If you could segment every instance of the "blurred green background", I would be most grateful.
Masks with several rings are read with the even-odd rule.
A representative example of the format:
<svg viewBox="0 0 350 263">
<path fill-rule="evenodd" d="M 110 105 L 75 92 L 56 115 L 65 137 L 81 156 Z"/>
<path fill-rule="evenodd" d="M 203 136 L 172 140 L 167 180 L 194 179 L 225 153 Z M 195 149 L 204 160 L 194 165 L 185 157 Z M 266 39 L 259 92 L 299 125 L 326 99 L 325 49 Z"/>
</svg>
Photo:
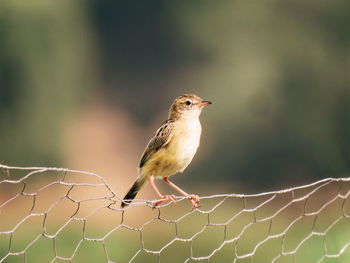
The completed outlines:
<svg viewBox="0 0 350 263">
<path fill-rule="evenodd" d="M 281 188 L 326 177 L 347 176 L 350 166 L 350 92 L 349 88 L 350 38 L 350 1 L 344 1 L 76 1 L 24 1 L 15 0 L 0 2 L 0 159 L 4 164 L 27 166 L 63 166 L 95 171 L 103 175 L 118 173 L 119 179 L 126 182 L 122 189 L 135 178 L 138 161 L 144 147 L 159 125 L 167 116 L 168 107 L 174 98 L 184 93 L 195 93 L 215 103 L 201 115 L 203 130 L 201 147 L 193 163 L 185 173 L 190 176 L 178 176 L 176 180 L 193 188 L 205 189 L 210 184 L 213 190 L 198 190 L 201 194 L 223 192 L 239 192 Z"/>
<path fill-rule="evenodd" d="M 203 129 L 201 146 L 194 160 L 183 175 L 175 176 L 173 180 L 187 191 L 203 195 L 226 193 L 255 193 L 298 185 L 328 177 L 344 177 L 349 175 L 350 162 L 350 1 L 288 1 L 117 1 L 69 0 L 52 1 L 34 0 L 28 1 L 12 0 L 0 2 L 0 163 L 17 166 L 46 166 L 67 167 L 98 173 L 122 196 L 136 176 L 136 168 L 143 149 L 162 121 L 166 120 L 168 108 L 173 99 L 184 93 L 194 93 L 214 103 L 204 111 L 201 117 Z M 117 232 L 111 239 L 109 249 L 124 261 L 128 254 L 120 252 L 140 237 Z M 336 248 L 337 253 L 349 236 L 348 221 L 344 217 L 340 225 L 328 239 Z M 324 252 L 323 243 L 318 240 L 306 247 L 305 257 L 296 262 L 309 262 Z M 3 214 L 3 231 L 7 230 L 5 222 L 17 223 L 10 218 L 17 216 L 19 222 L 28 211 L 10 202 L 11 211 Z M 27 256 L 29 260 L 43 260 L 43 255 L 50 259 L 53 255 L 40 254 L 44 247 L 53 247 L 50 240 L 40 247 L 41 241 L 30 249 Z M 72 240 L 81 238 L 81 225 L 70 230 L 67 238 L 59 247 L 70 252 Z M 286 212 L 276 224 L 281 227 L 285 221 L 290 223 L 296 212 L 303 212 L 302 208 Z M 198 249 L 203 252 L 218 235 L 216 230 L 206 236 Z M 0 200 L 5 202 L 20 190 L 5 187 L 0 193 Z M 298 234 L 305 236 L 313 228 L 303 224 L 291 237 L 299 245 Z M 41 217 L 24 231 L 24 237 L 36 226 L 39 234 L 43 232 Z M 230 205 L 215 215 L 222 220 L 238 206 Z M 100 231 L 100 220 L 117 223 L 103 214 L 93 226 L 93 231 Z M 338 206 L 325 215 L 343 215 L 341 199 Z M 155 199 L 154 193 L 147 188 L 137 197 Z M 99 251 L 89 248 L 85 261 L 94 259 Z M 247 234 L 247 247 L 252 245 L 251 239 L 266 228 Z M 181 216 L 188 211 L 187 203 L 182 206 L 175 205 Z M 20 236 L 16 241 L 21 246 L 27 245 L 30 240 Z M 171 232 L 161 230 L 154 234 L 160 239 Z M 263 254 L 281 247 L 279 243 L 263 250 Z M 190 231 L 198 219 L 186 223 L 184 227 Z M 0 246 L 1 257 L 7 253 L 7 246 Z M 175 259 L 180 250 L 176 248 L 174 252 L 167 254 Z M 3 243 L 8 244 L 9 235 L 3 234 Z M 329 191 L 321 194 L 329 202 Z M 232 255 L 232 248 L 228 247 L 225 256 Z M 59 215 L 65 211 L 64 207 L 57 210 Z M 281 208 L 282 202 L 270 207 Z M 242 219 L 243 225 L 253 220 Z M 171 192 L 160 184 L 163 192 Z M 9 262 L 23 260 L 8 258 Z M 348 253 L 343 262 L 348 262 Z"/>
</svg>

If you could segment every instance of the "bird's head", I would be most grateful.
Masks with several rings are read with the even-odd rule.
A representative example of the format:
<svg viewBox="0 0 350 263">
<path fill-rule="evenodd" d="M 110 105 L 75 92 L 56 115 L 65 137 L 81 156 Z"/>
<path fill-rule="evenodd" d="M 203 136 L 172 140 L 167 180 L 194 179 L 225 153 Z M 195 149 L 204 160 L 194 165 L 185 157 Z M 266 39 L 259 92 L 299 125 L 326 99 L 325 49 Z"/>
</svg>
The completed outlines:
<svg viewBox="0 0 350 263">
<path fill-rule="evenodd" d="M 212 102 L 201 99 L 200 97 L 194 94 L 185 94 L 175 99 L 170 108 L 169 113 L 170 118 L 175 119 L 181 117 L 187 117 L 189 118 L 194 117 L 198 117 L 200 114 L 202 109 L 206 106 L 210 104 L 212 104 Z"/>
</svg>

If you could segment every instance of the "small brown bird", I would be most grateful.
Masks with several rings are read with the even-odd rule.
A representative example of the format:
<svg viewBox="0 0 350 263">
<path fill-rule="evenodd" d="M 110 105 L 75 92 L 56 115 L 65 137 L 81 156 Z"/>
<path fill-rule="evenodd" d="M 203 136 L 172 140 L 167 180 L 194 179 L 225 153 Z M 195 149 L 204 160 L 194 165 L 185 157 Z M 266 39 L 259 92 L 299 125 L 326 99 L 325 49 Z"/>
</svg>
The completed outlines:
<svg viewBox="0 0 350 263">
<path fill-rule="evenodd" d="M 203 100 L 195 94 L 184 94 L 176 99 L 172 104 L 169 111 L 169 118 L 161 126 L 157 131 L 155 135 L 149 142 L 141 158 L 139 166 L 139 176 L 123 199 L 121 207 L 125 207 L 135 198 L 137 194 L 144 185 L 149 181 L 160 200 L 154 205 L 155 207 L 165 201 L 171 201 L 175 202 L 175 195 L 162 195 L 154 183 L 154 178 L 162 178 L 164 182 L 173 188 L 182 195 L 187 197 L 190 201 L 193 208 L 198 208 L 199 197 L 196 195 L 188 194 L 167 179 L 171 176 L 179 172 L 183 172 L 193 159 L 199 145 L 201 133 L 201 125 L 199 119 L 200 114 L 203 108 L 212 102 Z"/>
</svg>

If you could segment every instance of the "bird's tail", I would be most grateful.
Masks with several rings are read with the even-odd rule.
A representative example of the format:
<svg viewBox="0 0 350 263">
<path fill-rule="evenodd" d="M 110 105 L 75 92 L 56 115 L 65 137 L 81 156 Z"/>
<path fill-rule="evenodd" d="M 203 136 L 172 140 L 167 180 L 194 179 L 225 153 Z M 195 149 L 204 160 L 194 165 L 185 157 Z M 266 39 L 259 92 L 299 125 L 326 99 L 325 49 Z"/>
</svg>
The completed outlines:
<svg viewBox="0 0 350 263">
<path fill-rule="evenodd" d="M 146 177 L 142 176 L 142 177 L 140 176 L 134 183 L 128 192 L 124 197 L 122 202 L 121 205 L 122 208 L 130 204 L 134 198 L 135 198 L 137 194 L 145 184 L 146 182 Z"/>
</svg>

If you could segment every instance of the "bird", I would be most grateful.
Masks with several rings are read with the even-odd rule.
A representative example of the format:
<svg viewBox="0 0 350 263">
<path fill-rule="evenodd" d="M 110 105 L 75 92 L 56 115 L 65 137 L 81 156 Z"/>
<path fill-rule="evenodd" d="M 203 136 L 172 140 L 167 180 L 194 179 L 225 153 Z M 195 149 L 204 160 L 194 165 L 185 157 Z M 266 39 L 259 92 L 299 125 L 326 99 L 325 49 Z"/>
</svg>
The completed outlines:
<svg viewBox="0 0 350 263">
<path fill-rule="evenodd" d="M 138 176 L 127 193 L 124 197 L 121 203 L 122 209 L 131 203 L 143 186 L 149 183 L 156 193 L 159 200 L 154 204 L 153 208 L 157 207 L 162 203 L 166 201 L 176 202 L 175 195 L 162 195 L 154 182 L 155 178 L 160 178 L 177 192 L 189 199 L 193 209 L 200 208 L 198 204 L 200 200 L 199 196 L 187 193 L 170 181 L 169 177 L 177 173 L 182 173 L 191 162 L 199 146 L 202 128 L 199 119 L 202 109 L 213 102 L 205 100 L 194 94 L 184 94 L 174 100 L 170 107 L 168 118 L 160 127 L 156 132 L 154 136 L 149 142 L 141 157 L 138 169 Z"/>
</svg>

